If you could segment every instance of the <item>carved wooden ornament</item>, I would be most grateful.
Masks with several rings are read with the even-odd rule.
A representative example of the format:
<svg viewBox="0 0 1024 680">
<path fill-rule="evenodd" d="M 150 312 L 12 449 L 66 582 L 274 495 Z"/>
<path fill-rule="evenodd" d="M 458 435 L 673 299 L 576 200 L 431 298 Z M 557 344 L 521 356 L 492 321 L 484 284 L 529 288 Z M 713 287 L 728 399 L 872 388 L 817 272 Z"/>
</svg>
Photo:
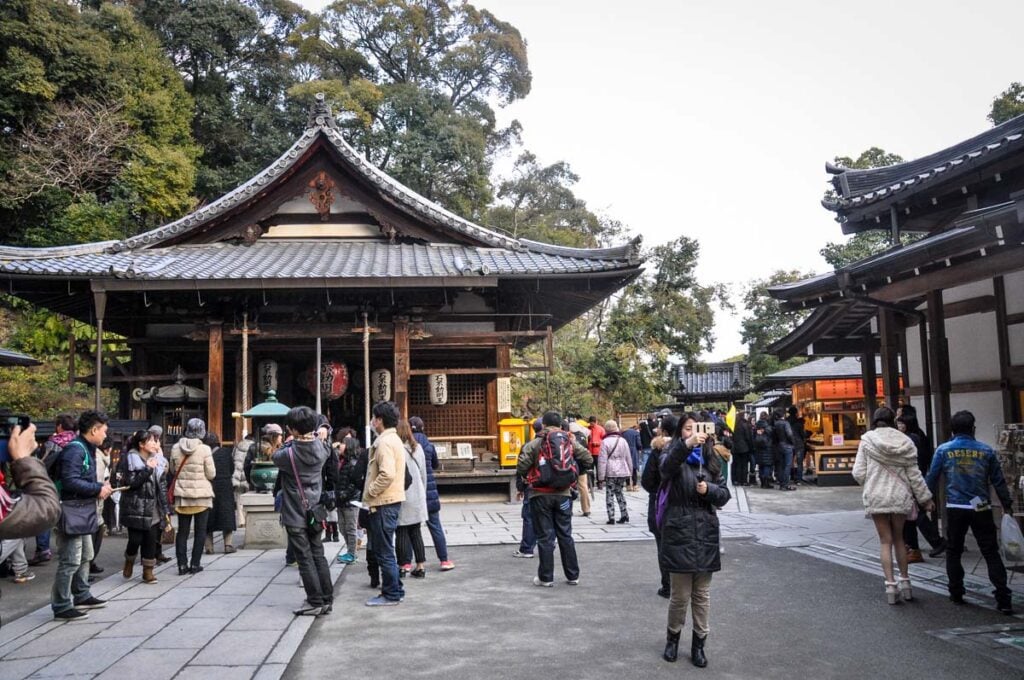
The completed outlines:
<svg viewBox="0 0 1024 680">
<path fill-rule="evenodd" d="M 333 190 L 336 186 L 334 181 L 325 171 L 321 170 L 314 179 L 307 184 L 311 190 L 310 196 L 310 200 L 313 205 L 319 214 L 322 222 L 329 219 L 331 205 L 333 204 L 334 200 Z"/>
</svg>

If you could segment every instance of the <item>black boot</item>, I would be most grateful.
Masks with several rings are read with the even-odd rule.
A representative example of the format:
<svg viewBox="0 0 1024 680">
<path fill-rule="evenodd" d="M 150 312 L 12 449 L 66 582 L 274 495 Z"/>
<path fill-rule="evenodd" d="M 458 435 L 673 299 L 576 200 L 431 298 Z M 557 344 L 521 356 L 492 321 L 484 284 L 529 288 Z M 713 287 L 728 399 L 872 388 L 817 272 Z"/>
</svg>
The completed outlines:
<svg viewBox="0 0 1024 680">
<path fill-rule="evenodd" d="M 703 668 L 707 666 L 707 659 L 704 652 L 704 646 L 706 638 L 700 638 L 695 631 L 692 636 L 691 651 L 691 657 L 693 665 L 700 668 Z"/>
<path fill-rule="evenodd" d="M 664 660 L 671 662 L 675 662 L 678 657 L 678 647 L 680 639 L 681 631 L 673 633 L 671 630 L 667 630 L 666 645 L 663 655 Z"/>
</svg>

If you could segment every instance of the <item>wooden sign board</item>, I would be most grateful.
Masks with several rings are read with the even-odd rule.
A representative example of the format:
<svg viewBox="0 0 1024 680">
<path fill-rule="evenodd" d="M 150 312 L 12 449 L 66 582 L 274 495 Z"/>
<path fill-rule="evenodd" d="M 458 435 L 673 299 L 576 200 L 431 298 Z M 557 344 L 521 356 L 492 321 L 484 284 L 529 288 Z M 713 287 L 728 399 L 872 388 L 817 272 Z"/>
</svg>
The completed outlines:
<svg viewBox="0 0 1024 680">
<path fill-rule="evenodd" d="M 512 413 L 512 402 L 511 377 L 499 377 L 497 380 L 497 413 Z"/>
</svg>

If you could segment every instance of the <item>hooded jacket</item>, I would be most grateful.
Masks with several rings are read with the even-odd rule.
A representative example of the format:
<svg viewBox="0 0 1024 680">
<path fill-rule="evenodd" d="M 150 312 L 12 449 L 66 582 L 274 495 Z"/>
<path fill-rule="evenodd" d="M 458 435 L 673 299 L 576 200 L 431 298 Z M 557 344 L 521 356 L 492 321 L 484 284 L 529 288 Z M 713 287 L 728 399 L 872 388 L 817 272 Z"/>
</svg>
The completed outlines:
<svg viewBox="0 0 1024 680">
<path fill-rule="evenodd" d="M 172 447 L 168 484 L 174 484 L 174 504 L 176 509 L 182 507 L 197 507 L 212 508 L 214 492 L 211 481 L 216 477 L 216 471 L 210 448 L 199 439 L 182 438 Z"/>
<path fill-rule="evenodd" d="M 618 432 L 613 432 L 606 435 L 602 442 L 598 459 L 598 480 L 603 481 L 607 478 L 628 478 L 632 476 L 633 469 L 631 452 L 627 440 Z"/>
<path fill-rule="evenodd" d="M 281 521 L 284 526 L 295 528 L 309 528 L 295 473 L 296 470 L 302 485 L 302 492 L 310 508 L 319 502 L 323 488 L 323 468 L 330 455 L 329 445 L 316 437 L 311 440 L 292 440 L 273 454 L 272 461 L 279 469 L 279 477 L 283 494 L 281 510 Z M 294 471 L 292 464 L 294 458 Z"/>
<path fill-rule="evenodd" d="M 863 503 L 868 514 L 908 514 L 915 499 L 920 505 L 933 498 L 918 467 L 916 447 L 909 437 L 892 427 L 879 427 L 868 432 L 861 438 L 852 472 L 854 478 L 863 488 Z"/>
</svg>

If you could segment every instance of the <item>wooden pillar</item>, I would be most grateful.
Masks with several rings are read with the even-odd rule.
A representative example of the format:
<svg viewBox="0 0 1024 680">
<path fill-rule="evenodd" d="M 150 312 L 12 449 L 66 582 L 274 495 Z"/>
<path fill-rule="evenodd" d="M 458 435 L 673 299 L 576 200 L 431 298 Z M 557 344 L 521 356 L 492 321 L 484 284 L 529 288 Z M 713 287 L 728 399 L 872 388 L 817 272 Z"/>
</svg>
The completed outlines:
<svg viewBox="0 0 1024 680">
<path fill-rule="evenodd" d="M 234 412 L 241 413 L 245 411 L 246 407 L 243 401 L 242 376 L 243 365 L 242 358 L 242 354 L 240 351 L 235 354 L 235 381 L 234 392 L 235 396 L 234 403 Z M 241 441 L 246 418 L 236 417 L 234 420 L 234 440 L 236 443 Z"/>
<path fill-rule="evenodd" d="M 101 410 L 102 372 L 103 360 L 103 325 L 105 314 L 106 300 L 106 291 L 94 290 L 97 336 L 95 367 L 94 402 L 95 411 Z"/>
<path fill-rule="evenodd" d="M 1003 276 L 993 278 L 993 284 L 995 299 L 996 329 L 1000 378 L 1000 389 L 1002 398 L 1003 414 L 1004 423 L 1016 422 L 1014 392 L 1011 387 L 1010 374 L 1010 350 L 1005 288 Z"/>
<path fill-rule="evenodd" d="M 874 411 L 877 407 L 877 374 L 875 366 L 875 355 L 872 350 L 868 350 L 861 355 L 862 375 L 864 386 L 864 406 L 866 414 L 866 421 L 870 430 L 873 416 Z"/>
<path fill-rule="evenodd" d="M 929 331 L 929 360 L 934 402 L 934 421 L 933 444 L 937 446 L 949 439 L 950 403 L 950 393 L 951 389 L 947 338 L 946 338 L 942 290 L 929 291 L 927 298 L 928 323 Z"/>
<path fill-rule="evenodd" d="M 898 407 L 900 394 L 899 381 L 899 339 L 897 335 L 897 324 L 894 312 L 890 310 L 881 309 L 878 316 L 880 340 L 881 367 L 883 382 L 883 389 L 886 405 L 894 410 Z"/>
<path fill-rule="evenodd" d="M 507 374 L 497 374 L 489 378 L 486 391 L 486 407 L 487 429 L 488 435 L 496 438 L 488 441 L 489 450 L 493 446 L 496 453 L 500 448 L 500 443 L 497 438 L 499 434 L 498 421 L 512 414 L 498 412 L 497 386 L 499 378 L 507 377 Z M 495 348 L 495 368 L 507 368 L 511 367 L 509 345 L 500 345 Z"/>
<path fill-rule="evenodd" d="M 935 430 L 933 415 L 932 389 L 929 346 L 926 320 L 923 316 L 918 322 L 922 393 L 924 397 L 924 415 L 923 428 L 931 439 L 934 447 L 934 434 Z"/>
<path fill-rule="evenodd" d="M 409 357 L 409 334 L 408 319 L 404 317 L 396 317 L 394 321 L 394 363 L 393 392 L 394 402 L 398 407 L 402 418 L 408 418 L 408 389 L 410 362 Z"/>
<path fill-rule="evenodd" d="M 73 388 L 76 382 L 76 354 L 77 350 L 74 332 L 74 321 L 69 319 L 67 324 L 68 340 L 68 386 Z"/>
<path fill-rule="evenodd" d="M 219 439 L 223 438 L 224 381 L 224 360 L 223 327 L 221 323 L 217 322 L 209 325 L 208 332 L 209 346 L 208 369 L 208 396 L 207 419 L 207 431 L 216 435 Z"/>
</svg>

